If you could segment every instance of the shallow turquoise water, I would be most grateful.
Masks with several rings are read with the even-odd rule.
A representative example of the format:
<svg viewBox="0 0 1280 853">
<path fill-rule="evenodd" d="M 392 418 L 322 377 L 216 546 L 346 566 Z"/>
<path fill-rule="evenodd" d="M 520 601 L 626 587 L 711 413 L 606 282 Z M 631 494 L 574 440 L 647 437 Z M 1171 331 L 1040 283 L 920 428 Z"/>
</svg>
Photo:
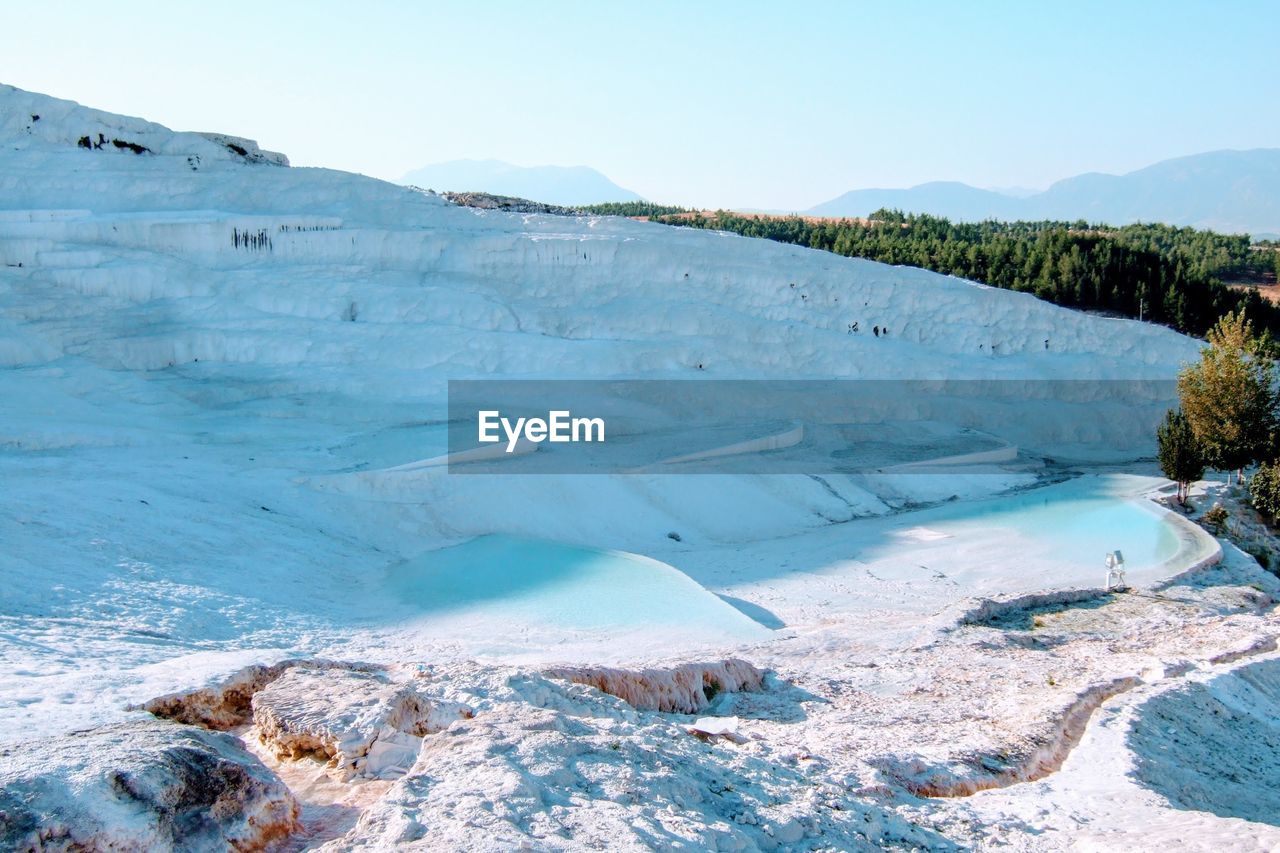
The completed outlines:
<svg viewBox="0 0 1280 853">
<path fill-rule="evenodd" d="M 1108 477 L 1087 477 L 1008 498 L 950 506 L 917 514 L 916 522 L 946 533 L 962 534 L 985 530 L 1006 530 L 1020 537 L 1035 540 L 1037 552 L 1049 552 L 1058 560 L 1086 565 L 1101 565 L 1105 553 L 1121 549 L 1128 570 L 1157 565 L 1175 556 L 1181 548 L 1181 541 L 1171 523 L 1155 511 L 1142 507 L 1132 500 Z"/>
<path fill-rule="evenodd" d="M 591 632 L 615 632 L 623 629 L 668 630 L 710 635 L 719 640 L 746 642 L 768 638 L 772 633 L 673 567 L 654 560 L 618 552 L 582 548 L 546 541 L 492 534 L 423 555 L 393 571 L 389 580 L 395 595 L 427 613 L 442 615 L 481 610 L 488 619 L 505 620 L 509 626 L 536 625 Z"/>
<path fill-rule="evenodd" d="M 503 535 L 492 535 L 424 554 L 390 571 L 389 591 L 419 617 L 459 636 L 482 635 L 515 647 L 562 636 L 587 635 L 608 638 L 639 635 L 708 645 L 753 642 L 770 638 L 781 622 L 775 618 L 755 620 L 670 565 L 641 556 Z M 1100 581 L 1106 553 L 1118 549 L 1124 553 L 1127 572 L 1156 567 L 1178 556 L 1186 540 L 1168 519 L 1132 499 L 1142 483 L 1130 478 L 1088 477 L 1002 499 L 957 503 L 871 523 L 873 527 L 848 526 L 850 557 L 879 565 L 901 563 L 903 581 L 912 581 L 924 568 L 978 583 L 988 563 L 997 575 L 1021 567 L 1033 574 Z"/>
</svg>

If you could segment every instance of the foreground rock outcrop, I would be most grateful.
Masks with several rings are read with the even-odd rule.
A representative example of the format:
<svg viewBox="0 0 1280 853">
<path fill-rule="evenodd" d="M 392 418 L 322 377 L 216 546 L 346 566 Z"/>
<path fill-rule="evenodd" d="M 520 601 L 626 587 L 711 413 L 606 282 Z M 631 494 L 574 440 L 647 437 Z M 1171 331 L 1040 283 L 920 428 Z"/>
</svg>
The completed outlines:
<svg viewBox="0 0 1280 853">
<path fill-rule="evenodd" d="M 221 731 L 227 730 L 249 723 L 252 713 L 252 699 L 259 691 L 295 667 L 306 667 L 311 670 L 335 669 L 364 672 L 371 672 L 380 668 L 368 665 L 319 660 L 290 659 L 269 665 L 257 664 L 242 668 L 218 682 L 194 689 L 156 697 L 137 707 L 158 717 Z"/>
<path fill-rule="evenodd" d="M 279 759 L 320 758 L 332 764 L 345 780 L 355 776 L 394 778 L 404 774 L 415 762 L 424 736 L 441 731 L 455 721 L 472 718 L 474 712 L 464 704 L 428 697 L 424 680 L 396 683 L 379 673 L 349 670 L 295 667 L 270 683 L 252 697 L 253 720 L 258 737 Z"/>
<path fill-rule="evenodd" d="M 717 694 L 761 690 L 765 674 L 748 662 L 737 658 L 707 663 L 695 662 L 660 668 L 632 669 L 605 667 L 564 667 L 549 669 L 544 672 L 548 676 L 594 687 L 600 691 L 622 699 L 636 709 L 689 714 L 704 711 Z"/>
<path fill-rule="evenodd" d="M 7 850 L 130 850 L 217 849 L 254 850 L 287 836 L 297 826 L 298 804 L 284 784 L 231 735 L 160 721 L 141 721 L 113 725 L 7 747 L 0 753 L 0 848 Z"/>
</svg>

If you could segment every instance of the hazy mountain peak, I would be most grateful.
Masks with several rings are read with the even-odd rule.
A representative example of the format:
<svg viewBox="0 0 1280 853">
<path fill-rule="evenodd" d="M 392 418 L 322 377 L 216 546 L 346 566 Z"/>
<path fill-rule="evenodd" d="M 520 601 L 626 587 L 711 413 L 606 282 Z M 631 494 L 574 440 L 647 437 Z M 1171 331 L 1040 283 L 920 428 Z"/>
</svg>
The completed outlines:
<svg viewBox="0 0 1280 853">
<path fill-rule="evenodd" d="M 595 169 L 583 165 L 569 166 L 548 165 L 525 167 L 494 159 L 462 159 L 429 165 L 406 174 L 400 182 L 433 189 L 466 192 L 477 191 L 529 199 L 552 204 L 572 206 L 605 202 L 641 200 L 639 195 L 617 185 Z"/>
<path fill-rule="evenodd" d="M 1141 220 L 1235 232 L 1262 234 L 1280 231 L 1280 149 L 1230 150 L 1226 149 L 1165 160 L 1121 175 L 1091 172 L 1059 180 L 1045 190 L 1020 197 L 1016 192 L 981 189 L 953 181 L 930 182 L 905 189 L 872 189 L 851 191 L 809 210 L 810 214 L 828 216 L 864 216 L 883 206 L 971 221 L 987 218 L 1089 220 L 1119 225 Z"/>
</svg>

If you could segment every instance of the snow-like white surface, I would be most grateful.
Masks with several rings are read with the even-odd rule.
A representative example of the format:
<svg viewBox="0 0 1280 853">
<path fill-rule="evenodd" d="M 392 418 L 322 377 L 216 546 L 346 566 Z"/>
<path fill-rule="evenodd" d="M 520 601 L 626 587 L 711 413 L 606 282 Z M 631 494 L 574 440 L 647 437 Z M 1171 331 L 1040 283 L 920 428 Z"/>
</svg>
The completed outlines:
<svg viewBox="0 0 1280 853">
<path fill-rule="evenodd" d="M 1273 850 L 1280 845 L 1280 829 L 1275 804 L 1276 718 L 1274 698 L 1280 661 L 1274 654 L 1243 667 L 1235 663 L 1205 669 L 1185 679 L 1157 679 L 1105 703 L 1078 746 L 1055 775 L 1023 787 L 978 793 L 965 804 L 981 819 L 996 824 L 1020 821 L 1045 825 L 1052 842 L 1027 839 L 1012 845 L 1015 849 L 1055 849 L 1068 843 L 1081 850 Z"/>
<path fill-rule="evenodd" d="M 978 597 L 1101 585 L 1101 559 L 1027 557 L 1030 530 L 947 527 L 926 516 L 881 517 L 919 502 L 972 499 L 1036 481 L 1034 463 L 976 475 L 453 476 L 439 467 L 401 467 L 438 454 L 447 379 L 495 376 L 570 378 L 836 378 L 1171 379 L 1198 344 L 1163 328 L 1082 314 L 953 278 L 731 236 L 606 218 L 562 218 L 464 210 L 428 195 L 342 172 L 280 167 L 206 135 L 187 134 L 0 87 L 0 572 L 0 741 L 10 742 L 139 715 L 124 706 L 222 679 L 242 666 L 294 657 L 438 665 L 446 698 L 476 707 L 476 721 L 424 741 L 418 767 L 352 830 L 347 846 L 420 839 L 440 820 L 460 847 L 477 825 L 493 827 L 493 846 L 544 838 L 640 846 L 715 838 L 725 845 L 939 843 L 871 804 L 851 767 L 874 696 L 919 697 L 921 662 L 873 671 L 870 662 L 934 643 Z M 665 562 L 709 624 L 650 632 L 585 631 L 568 643 L 553 631 L 462 620 L 452 634 L 423 629 L 423 607 L 394 594 L 392 575 L 442 549 L 493 532 L 634 553 Z M 715 716 L 740 716 L 742 731 L 794 746 L 785 761 L 776 745 L 702 744 L 677 730 L 678 774 L 661 752 L 674 736 L 662 719 L 509 667 L 599 663 L 633 667 L 710 643 L 786 674 L 759 699 L 725 697 Z M 79 137 L 100 133 L 148 148 L 80 148 Z M 807 716 L 826 716 L 840 736 L 826 744 Z M 562 770 L 551 765 L 608 749 L 618 754 Z M 1153 562 L 1142 582 L 1157 582 L 1181 567 Z M 889 329 L 889 336 L 850 333 L 852 322 Z M 821 765 L 807 759 L 829 747 L 845 756 Z M 752 701 L 778 719 L 751 722 Z M 656 808 L 690 811 L 665 825 Z M 886 748 L 910 751 L 902 728 Z M 1062 445 L 1093 439 L 1074 427 Z M 1123 481 L 1127 495 L 1153 484 Z M 1188 560 L 1206 543 L 1191 535 Z M 751 786 L 736 799 L 722 785 Z"/>
</svg>

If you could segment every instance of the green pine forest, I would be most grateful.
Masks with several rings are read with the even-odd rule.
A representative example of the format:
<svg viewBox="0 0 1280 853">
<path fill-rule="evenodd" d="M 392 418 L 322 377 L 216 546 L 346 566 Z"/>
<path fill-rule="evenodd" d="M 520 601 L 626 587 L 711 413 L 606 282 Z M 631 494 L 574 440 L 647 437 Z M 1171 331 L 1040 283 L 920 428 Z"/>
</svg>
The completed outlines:
<svg viewBox="0 0 1280 853">
<path fill-rule="evenodd" d="M 595 206 L 588 211 L 608 215 L 641 216 L 670 225 L 721 230 L 894 264 L 919 267 L 1033 295 L 1060 305 L 1152 321 L 1201 337 L 1227 312 L 1243 310 L 1257 328 L 1280 337 L 1280 307 L 1261 298 L 1256 291 L 1229 288 L 1224 282 L 1261 282 L 1280 272 L 1280 252 L 1273 243 L 1253 244 L 1249 237 L 1155 224 L 1139 224 L 1117 227 L 1082 222 L 1003 222 L 955 223 L 941 217 L 880 210 L 866 220 L 816 220 L 793 216 L 760 216 L 721 211 L 710 213 L 638 202 Z"/>
</svg>

